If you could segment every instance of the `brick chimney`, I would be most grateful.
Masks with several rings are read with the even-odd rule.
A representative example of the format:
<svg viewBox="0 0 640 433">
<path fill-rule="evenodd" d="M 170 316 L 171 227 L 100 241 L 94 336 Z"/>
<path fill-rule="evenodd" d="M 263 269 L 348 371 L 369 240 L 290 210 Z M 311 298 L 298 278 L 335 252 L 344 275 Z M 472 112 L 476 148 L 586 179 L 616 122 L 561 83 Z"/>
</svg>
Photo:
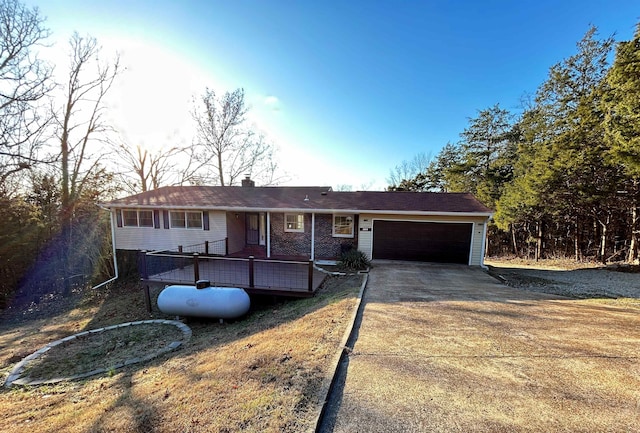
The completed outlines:
<svg viewBox="0 0 640 433">
<path fill-rule="evenodd" d="M 250 176 L 248 173 L 243 180 L 241 182 L 241 186 L 244 187 L 255 187 L 255 181 L 251 180 Z"/>
</svg>

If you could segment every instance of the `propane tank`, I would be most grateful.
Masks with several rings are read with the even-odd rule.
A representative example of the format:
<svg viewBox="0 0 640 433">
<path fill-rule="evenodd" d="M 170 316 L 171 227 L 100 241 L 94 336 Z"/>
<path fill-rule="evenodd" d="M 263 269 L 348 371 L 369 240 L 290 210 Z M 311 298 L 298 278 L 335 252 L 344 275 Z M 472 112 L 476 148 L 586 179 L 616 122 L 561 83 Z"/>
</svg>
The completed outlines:
<svg viewBox="0 0 640 433">
<path fill-rule="evenodd" d="M 199 280 L 195 286 L 181 285 L 173 285 L 165 287 L 158 296 L 157 304 L 161 312 L 171 315 L 227 319 L 232 319 L 244 316 L 250 309 L 250 299 L 246 291 L 240 288 L 216 287 L 211 287 L 207 280 Z"/>
</svg>

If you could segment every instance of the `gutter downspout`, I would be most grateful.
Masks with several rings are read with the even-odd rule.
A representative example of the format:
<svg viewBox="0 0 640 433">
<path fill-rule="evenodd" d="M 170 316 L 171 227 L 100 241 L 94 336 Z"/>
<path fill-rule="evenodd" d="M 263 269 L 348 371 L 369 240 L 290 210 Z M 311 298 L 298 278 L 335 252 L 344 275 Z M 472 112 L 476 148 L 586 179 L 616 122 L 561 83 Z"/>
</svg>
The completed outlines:
<svg viewBox="0 0 640 433">
<path fill-rule="evenodd" d="M 271 219 L 271 212 L 268 211 L 266 214 L 266 226 L 267 224 L 266 231 L 266 246 L 267 258 L 271 258 L 271 239 L 270 235 Z"/>
<path fill-rule="evenodd" d="M 484 224 L 482 241 L 481 248 L 481 257 L 480 264 L 481 268 L 482 268 L 486 270 L 489 268 L 484 264 L 484 260 L 486 252 L 486 245 L 488 226 L 490 219 L 488 217 Z"/>
<path fill-rule="evenodd" d="M 315 260 L 315 213 L 312 213 L 312 217 L 311 226 L 312 224 L 311 231 L 311 245 L 310 260 L 313 261 Z"/>
<path fill-rule="evenodd" d="M 101 207 L 104 210 L 108 211 L 110 215 L 111 236 L 112 240 L 112 247 L 113 261 L 115 273 L 114 277 L 95 286 L 91 289 L 96 289 L 101 287 L 119 278 L 119 274 L 116 255 L 115 231 L 115 225 L 113 219 L 115 214 L 109 209 Z"/>
</svg>

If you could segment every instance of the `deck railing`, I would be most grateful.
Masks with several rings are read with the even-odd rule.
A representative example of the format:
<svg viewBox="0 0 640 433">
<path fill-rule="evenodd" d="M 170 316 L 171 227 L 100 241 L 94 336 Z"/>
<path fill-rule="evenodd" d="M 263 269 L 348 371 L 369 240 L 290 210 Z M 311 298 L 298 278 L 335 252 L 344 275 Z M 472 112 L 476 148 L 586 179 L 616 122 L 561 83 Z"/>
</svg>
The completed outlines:
<svg viewBox="0 0 640 433">
<path fill-rule="evenodd" d="M 207 241 L 200 243 L 186 246 L 180 245 L 173 249 L 167 249 L 150 252 L 148 254 L 177 253 L 197 253 L 207 255 L 212 255 L 223 256 L 227 254 L 228 246 L 228 238 L 212 241 Z"/>
<path fill-rule="evenodd" d="M 244 258 L 219 257 L 203 255 L 197 252 L 191 254 L 163 251 L 141 252 L 139 268 L 142 280 L 180 284 L 193 284 L 197 281 L 203 279 L 209 280 L 213 286 L 229 286 L 253 289 L 259 289 L 285 291 L 304 291 L 313 292 L 313 278 L 314 272 L 313 261 L 300 261 L 257 259 L 253 257 Z"/>
</svg>

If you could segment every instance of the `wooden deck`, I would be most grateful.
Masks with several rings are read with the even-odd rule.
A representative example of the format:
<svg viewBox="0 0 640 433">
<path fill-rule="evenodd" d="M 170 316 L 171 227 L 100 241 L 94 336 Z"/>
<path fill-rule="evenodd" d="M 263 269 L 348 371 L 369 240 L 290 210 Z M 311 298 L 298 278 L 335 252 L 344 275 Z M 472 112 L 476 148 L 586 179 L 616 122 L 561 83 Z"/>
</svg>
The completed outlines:
<svg viewBox="0 0 640 433">
<path fill-rule="evenodd" d="M 312 297 L 327 275 L 313 267 L 310 286 L 308 262 L 253 259 L 253 273 L 250 272 L 250 260 L 245 258 L 213 257 L 199 257 L 197 262 L 198 268 L 196 273 L 195 264 L 191 258 L 170 256 L 160 257 L 166 261 L 172 262 L 159 267 L 164 269 L 142 278 L 142 282 L 151 283 L 194 285 L 196 279 L 209 280 L 212 286 L 244 288 L 249 294 L 264 294 L 293 297 Z M 147 260 L 157 259 L 148 256 Z"/>
</svg>

